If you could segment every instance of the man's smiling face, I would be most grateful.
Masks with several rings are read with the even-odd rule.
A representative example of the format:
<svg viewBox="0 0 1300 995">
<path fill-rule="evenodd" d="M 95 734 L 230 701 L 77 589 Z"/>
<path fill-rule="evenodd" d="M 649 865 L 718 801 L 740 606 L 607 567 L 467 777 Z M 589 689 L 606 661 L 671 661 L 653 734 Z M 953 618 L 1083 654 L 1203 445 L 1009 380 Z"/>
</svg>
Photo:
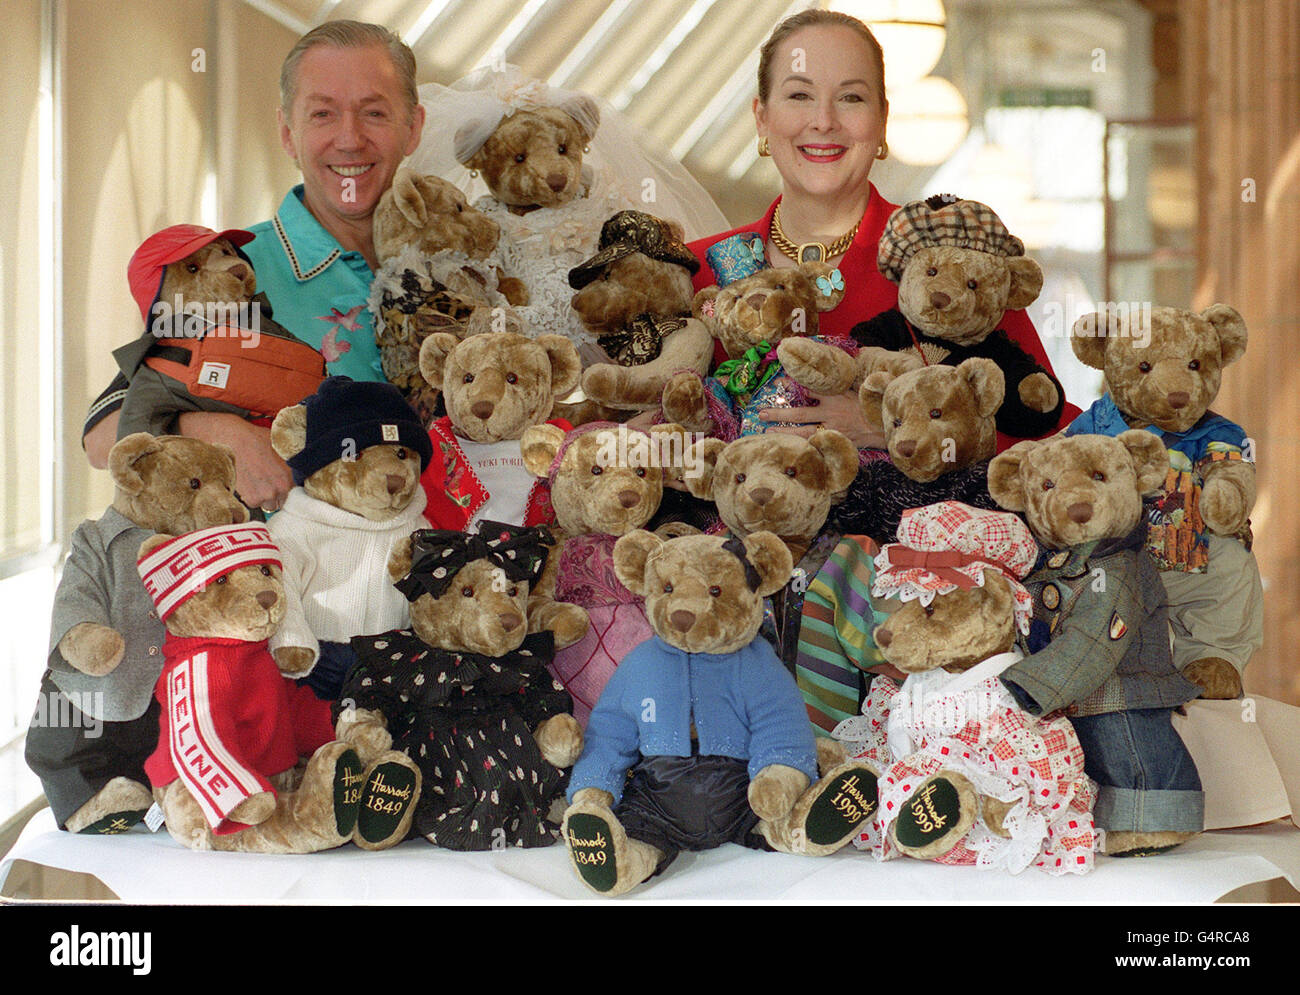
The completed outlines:
<svg viewBox="0 0 1300 995">
<path fill-rule="evenodd" d="M 400 77 L 385 47 L 378 45 L 344 48 L 318 44 L 304 52 L 298 66 L 292 108 L 287 120 L 282 108 L 279 115 L 281 143 L 298 164 L 303 174 L 306 206 L 323 226 L 337 235 L 336 225 L 353 226 L 369 219 L 381 195 L 387 190 L 402 159 L 416 149 L 424 119 L 423 107 L 408 112 Z"/>
</svg>

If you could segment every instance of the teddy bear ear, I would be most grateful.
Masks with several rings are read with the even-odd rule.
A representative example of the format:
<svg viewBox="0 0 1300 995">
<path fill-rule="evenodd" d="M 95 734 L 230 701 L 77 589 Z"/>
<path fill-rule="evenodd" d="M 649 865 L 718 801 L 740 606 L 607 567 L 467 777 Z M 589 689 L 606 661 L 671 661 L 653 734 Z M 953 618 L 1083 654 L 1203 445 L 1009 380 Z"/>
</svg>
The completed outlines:
<svg viewBox="0 0 1300 995">
<path fill-rule="evenodd" d="M 1167 476 L 1170 464 L 1168 451 L 1161 439 L 1148 431 L 1137 429 L 1130 429 L 1119 434 L 1116 438 L 1127 449 L 1136 469 L 1139 494 L 1149 494 L 1162 486 Z"/>
<path fill-rule="evenodd" d="M 842 302 L 845 292 L 845 283 L 841 274 L 837 277 L 838 270 L 836 266 L 823 262 L 807 261 L 798 267 L 808 278 L 813 288 L 815 307 L 820 312 L 832 310 Z"/>
<path fill-rule="evenodd" d="M 1021 476 L 1021 466 L 1026 455 L 1041 444 L 1035 441 L 1027 440 L 1016 444 L 997 456 L 990 462 L 988 470 L 988 487 L 990 495 L 1000 507 L 1010 511 L 1023 512 L 1026 506 L 1026 497 Z"/>
<path fill-rule="evenodd" d="M 271 426 L 270 439 L 272 448 L 282 459 L 287 460 L 301 452 L 306 446 L 307 409 L 304 405 L 298 404 L 283 408 L 276 416 Z"/>
<path fill-rule="evenodd" d="M 110 474 L 115 484 L 128 494 L 135 495 L 141 493 L 145 487 L 145 482 L 136 465 L 141 458 L 163 450 L 162 443 L 149 433 L 139 432 L 126 436 L 117 442 L 109 452 L 108 463 Z"/>
<path fill-rule="evenodd" d="M 393 203 L 399 212 L 409 223 L 418 228 L 423 228 L 427 222 L 428 216 L 425 198 L 425 183 L 420 175 L 409 169 L 403 168 L 398 171 L 392 184 Z"/>
<path fill-rule="evenodd" d="M 455 335 L 445 332 L 437 332 L 428 336 L 421 345 L 419 356 L 419 366 L 421 374 L 428 384 L 435 389 L 443 391 L 443 381 L 447 359 L 460 341 Z"/>
<path fill-rule="evenodd" d="M 175 538 L 167 533 L 157 533 L 148 537 L 142 542 L 137 555 L 137 559 L 142 559 L 156 549 Z"/>
<path fill-rule="evenodd" d="M 591 141 L 599 125 L 600 113 L 598 106 L 591 98 L 584 94 L 574 94 L 573 96 L 559 104 L 558 108 L 571 117 L 577 124 L 584 144 Z"/>
<path fill-rule="evenodd" d="M 1023 309 L 1037 299 L 1042 289 L 1044 278 L 1042 269 L 1036 261 L 1027 256 L 1007 257 L 1004 262 L 1011 276 L 1006 305 L 1006 309 Z"/>
<path fill-rule="evenodd" d="M 550 361 L 551 373 L 551 390 L 555 399 L 566 397 L 578 386 L 582 371 L 581 361 L 576 349 L 571 340 L 561 335 L 545 334 L 537 337 L 534 341 L 545 350 Z"/>
<path fill-rule="evenodd" d="M 1216 302 L 1201 313 L 1201 317 L 1208 321 L 1216 330 L 1219 337 L 1222 365 L 1227 366 L 1241 357 L 1244 353 L 1247 345 L 1248 333 L 1245 323 L 1240 314 L 1233 307 Z"/>
<path fill-rule="evenodd" d="M 887 370 L 879 370 L 872 373 L 864 380 L 859 392 L 859 405 L 865 420 L 872 425 L 884 427 L 883 400 L 887 386 L 896 378 Z"/>
<path fill-rule="evenodd" d="M 395 540 L 388 557 L 386 567 L 390 580 L 395 583 L 401 580 L 409 573 L 412 562 L 412 545 L 410 536 L 403 536 Z"/>
<path fill-rule="evenodd" d="M 649 557 L 663 545 L 663 540 L 654 534 L 639 528 L 619 538 L 613 547 L 613 564 L 616 577 L 632 594 L 644 597 L 647 593 L 645 579 L 646 565 Z"/>
<path fill-rule="evenodd" d="M 538 477 L 546 476 L 565 439 L 565 432 L 556 425 L 546 424 L 539 424 L 528 427 L 520 438 L 520 446 L 524 464 L 528 472 Z"/>
<path fill-rule="evenodd" d="M 1005 377 L 1002 371 L 992 359 L 973 357 L 959 364 L 957 368 L 971 386 L 975 396 L 979 415 L 984 418 L 989 418 L 995 415 L 1002 403 L 1005 393 Z"/>
<path fill-rule="evenodd" d="M 841 433 L 832 429 L 823 428 L 815 431 L 809 439 L 809 443 L 821 456 L 827 467 L 828 473 L 828 487 L 831 492 L 837 492 L 845 490 L 856 476 L 859 468 L 858 451 L 851 441 Z"/>
<path fill-rule="evenodd" d="M 1100 370 L 1105 369 L 1105 355 L 1109 329 L 1108 320 L 1122 321 L 1122 310 L 1109 317 L 1098 312 L 1080 316 L 1072 325 L 1070 333 L 1071 346 L 1077 358 L 1087 366 Z"/>
<path fill-rule="evenodd" d="M 778 536 L 768 531 L 756 531 L 743 539 L 747 558 L 759 573 L 760 583 L 756 593 L 761 597 L 770 596 L 782 588 L 789 579 L 794 565 L 789 548 Z"/>
<path fill-rule="evenodd" d="M 689 492 L 695 497 L 706 500 L 712 500 L 713 480 L 718 461 L 727 444 L 718 438 L 705 437 L 690 447 L 691 464 L 683 478 Z"/>
</svg>

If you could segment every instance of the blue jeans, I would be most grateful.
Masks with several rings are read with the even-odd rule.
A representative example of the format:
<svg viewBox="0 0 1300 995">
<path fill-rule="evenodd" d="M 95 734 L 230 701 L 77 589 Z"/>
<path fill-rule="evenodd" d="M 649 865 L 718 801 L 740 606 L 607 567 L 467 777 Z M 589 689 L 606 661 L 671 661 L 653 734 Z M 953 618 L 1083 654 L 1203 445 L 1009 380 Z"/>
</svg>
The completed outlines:
<svg viewBox="0 0 1300 995">
<path fill-rule="evenodd" d="M 1200 779 L 1193 760 L 1171 722 L 1170 708 L 1131 710 L 1070 718 L 1085 753 L 1085 772 L 1101 786 L 1094 812 L 1094 824 L 1102 830 L 1138 832 L 1201 832 L 1204 822 L 1204 800 Z"/>
</svg>

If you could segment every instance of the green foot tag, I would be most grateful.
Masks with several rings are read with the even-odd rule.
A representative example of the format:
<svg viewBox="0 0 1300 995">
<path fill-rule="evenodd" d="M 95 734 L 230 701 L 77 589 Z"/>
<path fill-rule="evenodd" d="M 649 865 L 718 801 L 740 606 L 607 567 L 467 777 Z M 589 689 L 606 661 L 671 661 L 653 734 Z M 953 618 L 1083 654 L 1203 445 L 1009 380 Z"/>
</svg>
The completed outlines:
<svg viewBox="0 0 1300 995">
<path fill-rule="evenodd" d="M 377 844 L 389 841 L 398 830 L 403 818 L 415 801 L 416 774 L 409 767 L 396 762 L 387 762 L 376 766 L 369 775 L 362 795 L 357 824 L 358 832 L 367 843 Z"/>
<path fill-rule="evenodd" d="M 346 838 L 350 837 L 356 824 L 365 776 L 363 766 L 356 752 L 350 749 L 340 755 L 335 766 L 334 789 L 334 807 L 337 835 Z"/>
<path fill-rule="evenodd" d="M 872 816 L 878 804 L 876 775 L 867 767 L 852 767 L 835 776 L 809 808 L 804 827 L 808 843 L 819 847 L 836 845 L 851 837 L 857 827 Z"/>
<path fill-rule="evenodd" d="M 900 845 L 914 849 L 920 849 L 939 840 L 952 831 L 961 819 L 961 805 L 958 789 L 949 781 L 939 776 L 928 782 L 905 802 L 893 828 L 896 840 Z"/>
<path fill-rule="evenodd" d="M 600 816 L 586 813 L 575 813 L 568 816 L 566 841 L 574 864 L 580 876 L 590 887 L 599 892 L 608 892 L 616 885 L 618 876 L 612 832 L 607 821 Z"/>
<path fill-rule="evenodd" d="M 92 823 L 82 828 L 78 834 L 113 835 L 124 833 L 144 819 L 147 809 L 140 809 L 111 813 Z"/>
</svg>

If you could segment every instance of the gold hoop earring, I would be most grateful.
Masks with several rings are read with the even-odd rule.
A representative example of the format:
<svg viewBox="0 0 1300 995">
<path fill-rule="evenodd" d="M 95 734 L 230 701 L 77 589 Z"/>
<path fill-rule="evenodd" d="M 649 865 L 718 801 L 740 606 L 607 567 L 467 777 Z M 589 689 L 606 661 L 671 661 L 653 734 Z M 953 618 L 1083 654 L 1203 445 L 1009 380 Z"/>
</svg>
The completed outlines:
<svg viewBox="0 0 1300 995">
<path fill-rule="evenodd" d="M 760 157 L 770 157 L 771 153 L 770 150 L 769 141 L 767 136 L 759 137 L 757 153 Z"/>
<path fill-rule="evenodd" d="M 889 152 L 887 142 L 882 141 L 877 150 L 875 158 L 879 160 L 883 160 L 887 159 Z"/>
</svg>

